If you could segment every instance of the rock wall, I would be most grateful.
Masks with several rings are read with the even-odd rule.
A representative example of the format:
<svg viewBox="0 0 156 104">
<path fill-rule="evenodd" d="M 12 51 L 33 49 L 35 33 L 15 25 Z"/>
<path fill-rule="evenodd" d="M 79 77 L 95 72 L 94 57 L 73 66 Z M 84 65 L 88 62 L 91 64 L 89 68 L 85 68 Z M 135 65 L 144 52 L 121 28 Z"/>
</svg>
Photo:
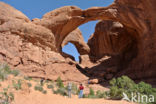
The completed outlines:
<svg viewBox="0 0 156 104">
<path fill-rule="evenodd" d="M 53 33 L 48 29 L 47 28 L 40 25 L 37 25 L 32 22 L 23 14 L 12 7 L 2 2 L 0 2 L 0 63 L 6 63 L 14 69 L 19 69 L 23 72 L 22 73 L 33 77 L 40 78 L 51 79 L 56 80 L 59 76 L 65 81 L 69 81 L 82 82 L 87 80 L 87 77 L 80 72 L 76 67 L 76 62 L 73 61 L 69 58 L 65 58 L 57 51 L 55 38 Z M 82 77 L 79 80 L 78 77 Z"/>
<path fill-rule="evenodd" d="M 97 23 L 94 34 L 92 35 L 88 41 L 88 44 L 90 48 L 90 51 L 89 58 L 92 63 L 96 63 L 97 64 L 91 67 L 87 64 L 90 69 L 87 71 L 94 76 L 100 76 L 102 78 L 107 79 L 107 80 L 112 78 L 117 75 L 118 72 L 122 72 L 121 71 L 126 69 L 131 61 L 136 57 L 138 53 L 137 40 L 135 36 L 135 35 L 139 35 L 136 32 L 118 22 L 110 21 L 112 20 L 109 20 L 105 21 L 101 21 Z M 131 30 L 131 32 L 128 31 Z M 84 62 L 81 63 L 84 64 Z"/>
<path fill-rule="evenodd" d="M 135 41 L 133 42 L 134 50 L 136 49 L 136 53 L 133 57 L 133 54 L 135 51 L 128 50 L 128 54 L 122 54 L 122 57 L 120 56 L 114 59 L 116 60 L 115 63 L 119 63 L 120 64 L 116 64 L 120 66 L 118 72 L 115 76 L 126 75 L 127 75 L 134 79 L 139 80 L 148 80 L 148 82 L 155 82 L 156 78 L 155 76 L 156 72 L 155 67 L 156 69 L 156 59 L 155 55 L 156 51 L 156 43 L 155 45 L 156 37 L 156 32 L 155 28 L 156 24 L 156 14 L 155 16 L 156 9 L 155 4 L 156 6 L 156 1 L 154 0 L 116 0 L 114 3 L 101 13 L 101 15 L 103 14 L 104 15 L 103 20 L 108 20 L 117 21 L 121 23 L 125 28 L 127 32 L 126 31 L 125 37 L 127 38 L 121 37 L 118 41 L 111 36 L 107 39 L 105 38 L 108 38 L 107 32 L 109 32 L 109 28 L 106 32 L 104 28 L 102 30 L 102 26 L 104 27 L 105 24 L 100 26 L 99 25 L 100 23 L 97 24 L 97 27 L 94 34 L 91 38 L 90 42 L 89 43 L 90 47 L 94 46 L 98 46 L 91 49 L 90 57 L 94 57 L 91 59 L 95 59 L 97 60 L 102 57 L 105 53 L 113 55 L 116 54 L 120 53 L 119 49 L 124 49 L 122 46 L 130 42 L 128 41 L 124 43 L 125 38 L 127 40 L 129 36 L 132 36 Z M 94 69 L 98 69 L 98 67 L 106 66 L 107 68 L 107 63 L 113 63 L 112 61 L 104 62 L 106 61 L 102 62 L 101 63 L 101 64 L 94 67 L 92 68 Z M 106 15 L 108 11 L 107 12 L 108 9 L 110 13 L 114 14 L 113 16 L 111 15 Z M 118 46 L 119 43 L 123 43 L 122 45 Z M 112 39 L 111 42 L 108 42 L 109 39 Z M 97 8 L 94 8 L 95 12 Z M 98 51 L 94 51 L 95 48 Z M 132 54 L 133 58 L 130 58 Z M 127 64 L 125 66 L 125 60 Z M 105 40 L 102 41 L 101 38 Z M 97 30 L 100 29 L 101 27 L 101 30 Z M 119 32 L 120 34 L 120 31 L 116 31 Z M 114 45 L 112 44 L 117 43 Z M 108 28 L 110 27 L 109 25 Z"/>
<path fill-rule="evenodd" d="M 131 49 L 131 45 L 135 44 L 137 45 L 135 37 L 133 37 L 134 33 L 133 34 L 128 32 L 127 28 L 120 23 L 119 22 L 107 21 L 102 21 L 98 22 L 95 28 L 95 32 L 94 33 L 90 38 L 88 41 L 88 44 L 91 49 L 90 54 L 90 56 L 93 56 L 99 58 L 99 59 L 106 55 L 120 55 L 130 47 Z"/>
<path fill-rule="evenodd" d="M 138 53 L 134 60 L 131 61 L 129 66 L 118 75 L 125 74 L 126 74 L 130 76 L 135 79 L 149 79 L 147 80 L 154 79 L 155 81 L 155 76 L 156 72 L 155 67 L 156 69 L 156 58 L 154 54 L 156 53 L 156 43 L 155 45 L 156 37 L 156 30 L 154 29 L 156 25 L 156 16 L 155 11 L 156 13 L 156 6 L 155 8 L 156 2 L 155 0 L 140 0 L 142 1 L 136 0 L 131 1 L 125 0 L 116 0 L 116 2 L 115 2 L 118 8 L 119 13 L 118 18 L 120 18 L 120 21 L 131 28 L 135 29 L 138 33 L 137 37 L 138 45 Z"/>
<path fill-rule="evenodd" d="M 92 72 L 98 76 L 98 73 L 104 73 L 107 68 L 103 70 L 103 65 L 107 67 L 112 65 L 116 67 L 118 73 L 112 74 L 115 76 L 119 76 L 125 74 L 136 80 L 138 79 L 141 80 L 146 79 L 150 80 L 155 79 L 156 69 L 156 55 L 155 57 L 156 49 L 156 29 L 155 31 L 156 23 L 156 0 L 116 0 L 113 4 L 107 7 L 94 7 L 84 10 L 74 6 L 66 6 L 55 10 L 45 14 L 42 19 L 34 19 L 31 21 L 23 14 L 17 10 L 10 6 L 0 1 L 0 29 L 1 43 L 0 47 L 1 49 L 0 54 L 1 60 L 8 63 L 14 67 L 19 66 L 18 63 L 27 63 L 27 65 L 31 64 L 37 66 L 36 70 L 38 70 L 42 73 L 44 73 L 44 70 L 49 70 L 48 66 L 42 63 L 48 62 L 47 61 L 46 57 L 52 58 L 53 53 L 60 60 L 68 60 L 61 56 L 62 48 L 67 42 L 73 42 L 76 46 L 79 51 L 84 57 L 89 57 L 85 60 L 87 60 L 94 64 L 91 69 L 95 69 Z M 83 38 L 79 37 L 75 38 L 77 36 L 81 36 L 80 34 L 78 35 L 75 29 L 82 24 L 94 20 L 101 20 L 96 27 L 95 32 L 88 42 L 88 45 L 84 43 Z M 28 70 L 27 66 L 23 65 L 21 68 L 24 70 Z M 111 58 L 105 58 L 106 54 L 111 56 Z M 15 61 L 11 64 L 11 60 L 16 60 L 18 60 L 16 64 Z M 17 58 L 14 59 L 14 54 L 17 53 Z M 112 75 L 108 75 L 107 79 L 110 79 Z M 69 66 L 76 69 L 76 66 Z M 100 68 L 101 72 L 98 72 L 99 66 Z M 72 34 L 76 34 L 74 38 Z M 64 62 L 69 63 L 69 60 Z M 36 68 L 31 68 L 32 71 Z M 64 64 L 60 63 L 58 66 Z M 70 64 L 75 62 L 71 61 Z M 82 59 L 81 62 L 85 62 Z M 53 66 L 53 63 L 49 64 Z M 33 54 L 30 52 L 35 52 Z M 21 59 L 26 61 L 21 61 Z"/>
</svg>

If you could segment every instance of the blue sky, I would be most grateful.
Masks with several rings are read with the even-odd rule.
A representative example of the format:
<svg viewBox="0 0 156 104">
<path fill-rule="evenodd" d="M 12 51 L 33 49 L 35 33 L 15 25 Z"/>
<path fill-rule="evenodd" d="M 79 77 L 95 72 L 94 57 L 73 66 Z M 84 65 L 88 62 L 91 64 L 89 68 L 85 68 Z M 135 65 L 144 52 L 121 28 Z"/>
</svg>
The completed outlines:
<svg viewBox="0 0 156 104">
<path fill-rule="evenodd" d="M 27 17 L 31 19 L 36 18 L 42 18 L 42 16 L 46 13 L 55 9 L 63 6 L 67 6 L 72 5 L 77 6 L 82 9 L 85 9 L 96 6 L 100 7 L 104 7 L 109 5 L 113 3 L 114 0 L 0 0 L 1 1 L 2 1 L 9 4 L 15 8 L 19 10 L 24 13 Z M 93 21 L 82 25 L 79 27 L 83 35 L 85 41 L 87 42 L 90 35 L 94 33 L 94 29 L 97 22 L 98 21 Z M 73 45 L 69 43 L 69 44 L 64 47 L 63 50 L 65 52 L 75 57 L 75 58 L 78 62 L 78 57 L 79 55 L 76 49 Z"/>
</svg>

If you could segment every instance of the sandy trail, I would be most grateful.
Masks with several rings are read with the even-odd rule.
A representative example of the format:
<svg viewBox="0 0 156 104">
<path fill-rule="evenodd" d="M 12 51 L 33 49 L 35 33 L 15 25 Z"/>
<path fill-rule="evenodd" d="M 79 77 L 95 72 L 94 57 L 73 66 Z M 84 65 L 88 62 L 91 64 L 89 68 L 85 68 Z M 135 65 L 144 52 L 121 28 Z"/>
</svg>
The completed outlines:
<svg viewBox="0 0 156 104">
<path fill-rule="evenodd" d="M 47 94 L 44 94 L 38 91 L 35 91 L 34 89 L 34 85 L 36 85 L 36 82 L 32 81 L 30 81 L 32 85 L 32 86 L 33 87 L 29 88 L 26 83 L 28 81 L 24 81 L 24 83 L 22 85 L 22 90 L 19 90 L 17 91 L 13 89 L 14 97 L 15 97 L 13 102 L 10 104 L 132 104 L 132 103 L 125 101 L 110 100 L 100 99 L 86 99 L 88 98 L 79 99 L 78 96 L 76 96 L 72 95 L 72 98 L 65 97 L 60 95 L 53 94 L 52 91 L 52 90 L 46 88 L 46 86 L 44 86 L 44 88 L 47 92 Z M 10 77 L 9 80 L 2 82 L 1 83 L 3 86 L 0 87 L 0 89 L 5 88 L 9 83 L 11 86 L 12 80 L 11 82 L 12 77 Z M 91 86 L 97 89 L 102 89 L 100 90 L 104 89 L 107 90 L 106 88 L 102 88 L 102 87 L 95 85 L 93 85 Z M 17 77 L 16 81 L 18 79 Z M 86 91 L 87 93 L 87 90 Z"/>
<path fill-rule="evenodd" d="M 30 91 L 32 92 L 28 94 L 27 92 L 27 94 L 23 93 L 23 95 L 20 91 L 20 93 L 16 93 L 15 96 L 15 100 L 13 104 L 133 104 L 125 101 L 118 101 L 99 99 L 78 99 L 77 96 L 72 96 L 72 98 L 62 97 L 64 96 L 53 94 L 49 92 L 46 94 L 42 94 L 41 92 L 35 91 Z"/>
</svg>

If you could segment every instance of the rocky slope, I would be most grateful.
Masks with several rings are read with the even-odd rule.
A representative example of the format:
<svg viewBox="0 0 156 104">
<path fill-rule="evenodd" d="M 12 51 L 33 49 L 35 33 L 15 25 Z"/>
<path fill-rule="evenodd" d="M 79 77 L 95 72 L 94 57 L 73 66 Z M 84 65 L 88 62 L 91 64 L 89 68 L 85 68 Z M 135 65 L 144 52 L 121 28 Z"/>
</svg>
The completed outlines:
<svg viewBox="0 0 156 104">
<path fill-rule="evenodd" d="M 74 6 L 67 6 L 57 9 L 45 14 L 42 19 L 37 19 L 30 20 L 23 14 L 17 10 L 10 6 L 0 1 L 0 62 L 6 62 L 13 67 L 23 70 L 23 72 L 33 75 L 37 77 L 46 77 L 56 79 L 55 77 L 62 76 L 64 80 L 73 80 L 78 81 L 77 77 L 81 75 L 83 81 L 88 79 L 76 69 L 87 72 L 92 76 L 102 79 L 110 79 L 115 76 L 119 76 L 125 74 L 136 80 L 147 80 L 150 82 L 155 82 L 156 66 L 156 55 L 155 57 L 156 49 L 156 32 L 155 28 L 156 24 L 156 0 L 116 0 L 113 4 L 107 7 L 94 7 L 84 10 Z M 100 22 L 96 25 L 95 32 L 90 38 L 87 45 L 84 41 L 81 32 L 76 28 L 80 25 L 93 20 L 100 20 Z M 69 42 L 74 44 L 79 52 L 80 53 L 81 63 L 84 67 L 77 67 L 76 63 L 70 59 L 68 55 L 62 52 L 62 47 L 68 43 Z"/>
<path fill-rule="evenodd" d="M 3 63 L 8 63 L 11 67 L 22 70 L 23 72 L 24 73 L 30 76 L 34 77 L 50 79 L 56 80 L 59 76 L 65 81 L 69 81 L 82 82 L 88 78 L 80 72 L 79 72 L 75 66 L 76 63 L 69 58 L 64 58 L 61 54 L 61 53 L 57 52 L 56 43 L 54 35 L 49 29 L 40 25 L 37 25 L 32 22 L 23 14 L 12 7 L 2 2 L 0 2 L 0 52 L 0 62 Z M 82 77 L 79 80 L 78 77 Z"/>
<path fill-rule="evenodd" d="M 98 23 L 96 27 L 94 35 L 91 38 L 88 44 L 92 47 L 90 55 L 98 58 L 103 56 L 103 54 L 110 55 L 114 58 L 112 58 L 113 61 L 118 60 L 114 63 L 118 65 L 116 65 L 112 64 L 117 67 L 118 72 L 119 73 L 114 75 L 119 76 L 125 74 L 129 76 L 134 79 L 145 80 L 147 80 L 151 82 L 155 82 L 156 77 L 155 76 L 156 72 L 155 67 L 156 69 L 156 58 L 154 54 L 156 53 L 155 37 L 156 30 L 154 29 L 156 25 L 156 17 L 155 13 L 156 11 L 155 4 L 156 6 L 156 1 L 152 0 L 140 0 L 142 1 L 136 0 L 131 1 L 125 0 L 116 0 L 114 4 L 109 8 L 112 8 L 115 12 L 115 17 L 111 18 L 109 19 L 113 21 L 118 21 L 124 26 L 116 26 L 116 22 L 115 24 L 108 21 L 103 21 Z M 104 62 L 97 66 L 98 67 L 104 66 L 109 67 L 106 62 Z M 95 49 L 95 46 L 99 46 L 97 47 Z M 110 62 L 113 63 L 112 61 Z"/>
</svg>

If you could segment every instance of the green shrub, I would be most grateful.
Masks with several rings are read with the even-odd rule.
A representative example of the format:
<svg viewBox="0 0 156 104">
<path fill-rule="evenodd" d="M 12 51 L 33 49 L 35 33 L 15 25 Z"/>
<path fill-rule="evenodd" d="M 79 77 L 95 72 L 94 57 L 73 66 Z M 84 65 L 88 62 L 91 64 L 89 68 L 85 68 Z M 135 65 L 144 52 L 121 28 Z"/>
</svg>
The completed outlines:
<svg viewBox="0 0 156 104">
<path fill-rule="evenodd" d="M 37 85 L 33 88 L 37 91 L 38 91 L 42 92 L 44 90 L 42 86 L 38 85 Z"/>
<path fill-rule="evenodd" d="M 26 76 L 24 76 L 24 79 L 30 81 L 32 80 L 32 77 Z"/>
<path fill-rule="evenodd" d="M 111 85 L 110 89 L 109 96 L 111 99 L 122 99 L 123 97 L 123 91 L 126 95 L 127 93 L 128 98 L 131 99 L 132 95 L 131 97 L 131 93 L 137 93 L 135 94 L 139 93 L 141 95 L 147 95 L 147 96 L 151 95 L 155 95 L 156 98 L 156 90 L 154 87 L 153 89 L 151 85 L 144 82 L 141 82 L 137 84 L 132 80 L 128 77 L 127 76 L 123 76 L 121 77 L 120 77 L 116 79 L 115 78 L 110 81 L 110 85 Z M 155 101 L 153 104 L 156 103 Z M 149 102 L 148 104 L 150 104 Z"/>
<path fill-rule="evenodd" d="M 121 76 L 123 77 L 120 77 L 116 79 L 115 78 L 110 81 L 110 86 L 111 84 L 110 91 L 110 95 L 111 99 L 122 99 L 123 97 L 123 91 L 125 94 L 126 92 L 129 97 L 131 96 L 131 92 L 135 92 L 138 91 L 134 88 L 136 88 L 136 86 L 135 82 L 126 76 Z"/>
<path fill-rule="evenodd" d="M 47 91 L 45 90 L 42 91 L 43 94 L 47 94 Z"/>
<path fill-rule="evenodd" d="M 76 84 L 72 83 L 72 92 L 71 90 L 72 94 L 77 95 L 79 94 L 79 90 Z"/>
<path fill-rule="evenodd" d="M 88 95 L 88 98 L 96 98 L 94 90 L 91 88 L 90 87 L 90 91 Z"/>
<path fill-rule="evenodd" d="M 4 91 L 0 92 L 0 96 L 1 104 L 10 104 L 14 99 L 14 94 L 13 93 L 8 91 L 9 87 L 9 85 L 7 88 L 3 88 L 3 90 Z"/>
<path fill-rule="evenodd" d="M 88 95 L 87 94 L 83 94 L 83 98 L 88 98 Z"/>
<path fill-rule="evenodd" d="M 12 69 L 11 74 L 15 76 L 15 77 L 19 75 L 20 71 L 19 73 L 19 70 L 13 70 Z"/>
<path fill-rule="evenodd" d="M 14 99 L 14 94 L 11 92 L 9 92 L 9 98 L 12 102 Z"/>
<path fill-rule="evenodd" d="M 95 94 L 93 89 L 91 87 L 90 90 L 89 95 L 90 95 L 94 96 Z"/>
<path fill-rule="evenodd" d="M 13 86 L 16 90 L 20 90 L 22 87 L 21 88 L 22 82 L 20 79 L 18 81 L 12 80 L 12 84 Z"/>
<path fill-rule="evenodd" d="M 99 98 L 106 98 L 107 96 L 106 92 L 101 92 L 99 89 L 96 93 L 96 97 Z"/>
<path fill-rule="evenodd" d="M 0 79 L 3 81 L 7 79 L 9 74 L 14 74 L 12 75 L 16 76 L 20 73 L 19 72 L 18 70 L 11 70 L 9 66 L 7 64 L 3 64 L 1 65 L 0 66 Z"/>
<path fill-rule="evenodd" d="M 66 88 L 60 87 L 62 88 L 58 88 L 55 92 L 54 90 L 54 94 L 59 94 L 63 96 L 67 96 L 67 92 Z"/>
<path fill-rule="evenodd" d="M 51 84 L 48 84 L 47 87 L 49 89 L 53 89 L 55 87 Z"/>
<path fill-rule="evenodd" d="M 123 98 L 123 95 L 122 95 L 125 90 L 124 90 L 121 88 L 119 88 L 115 86 L 114 86 L 110 88 L 110 95 L 111 99 L 118 100 Z"/>
<path fill-rule="evenodd" d="M 8 76 L 11 72 L 10 67 L 6 64 L 2 64 L 4 65 L 0 65 L 0 78 L 2 81 L 6 80 Z"/>
<path fill-rule="evenodd" d="M 64 88 L 64 86 L 63 82 L 59 76 L 56 81 L 56 85 L 60 88 Z"/>
<path fill-rule="evenodd" d="M 52 89 L 53 92 L 54 87 L 54 83 L 51 79 L 51 81 L 49 80 L 45 80 L 45 83 L 47 83 L 47 87 L 48 89 Z"/>
<path fill-rule="evenodd" d="M 27 83 L 28 87 L 32 87 L 32 84 L 31 83 Z"/>
</svg>

